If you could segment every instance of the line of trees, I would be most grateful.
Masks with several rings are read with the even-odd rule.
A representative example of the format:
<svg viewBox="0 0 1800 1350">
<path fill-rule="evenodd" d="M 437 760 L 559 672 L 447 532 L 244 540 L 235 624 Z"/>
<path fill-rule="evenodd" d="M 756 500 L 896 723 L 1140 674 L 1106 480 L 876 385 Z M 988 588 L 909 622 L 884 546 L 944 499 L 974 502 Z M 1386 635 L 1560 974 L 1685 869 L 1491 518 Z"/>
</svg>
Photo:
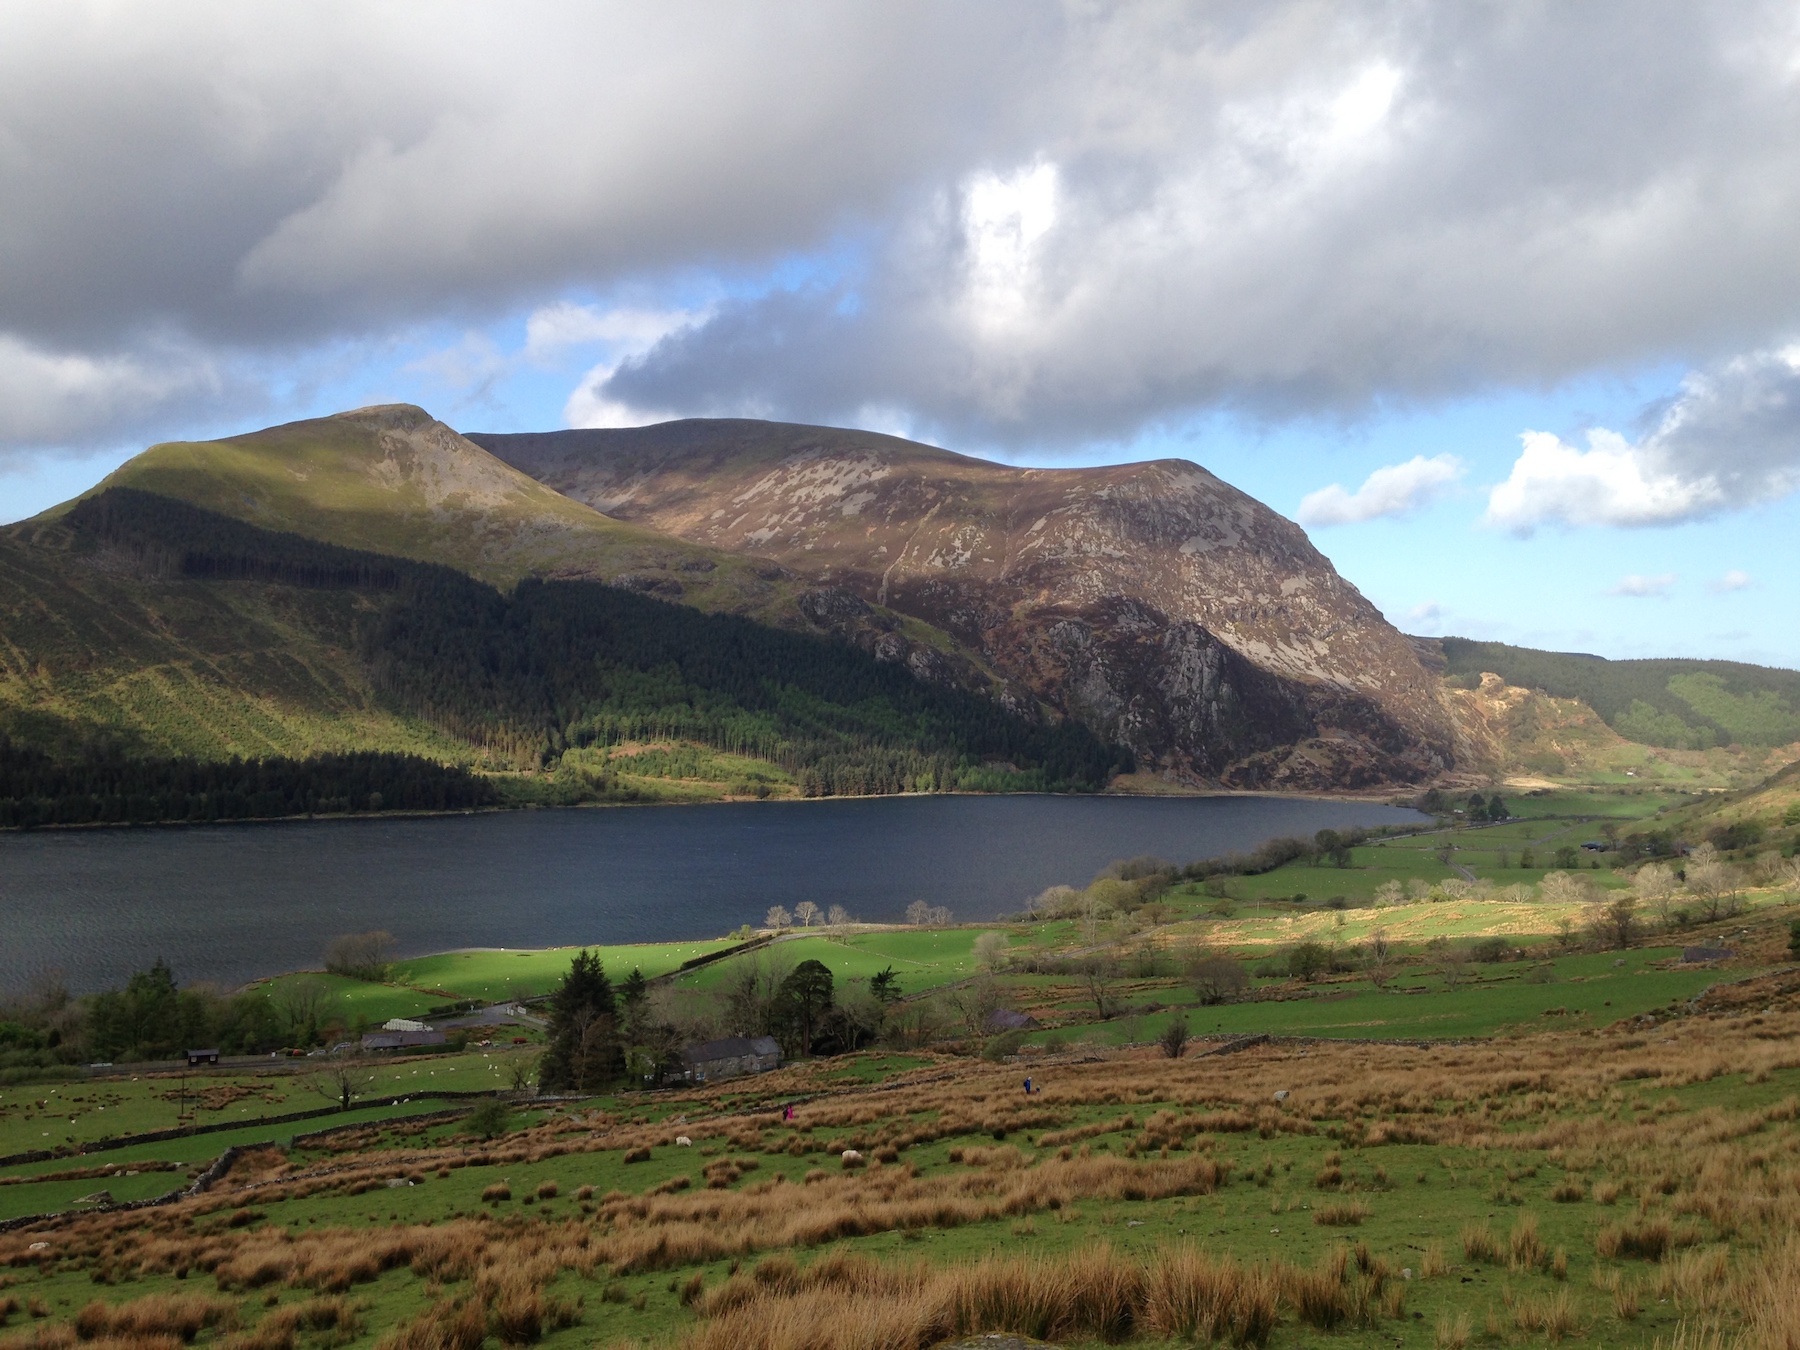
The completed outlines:
<svg viewBox="0 0 1800 1350">
<path fill-rule="evenodd" d="M 409 755 L 380 752 L 329 754 L 303 759 L 276 757 L 252 760 L 201 761 L 187 758 L 130 758 L 117 751 L 97 751 L 72 762 L 59 762 L 38 749 L 17 745 L 0 732 L 0 827 L 168 822 L 211 822 L 326 814 L 464 810 L 494 804 L 499 799 L 491 783 L 464 770 Z"/>
<path fill-rule="evenodd" d="M 888 1013 L 903 997 L 899 979 L 890 967 L 868 980 L 837 981 L 829 967 L 815 958 L 787 964 L 778 952 L 755 952 L 734 960 L 719 988 L 711 991 L 680 990 L 650 984 L 635 968 L 622 982 L 609 979 L 596 953 L 579 951 L 551 999 L 548 1045 L 538 1064 L 538 1086 L 544 1092 L 595 1091 L 622 1081 L 653 1086 L 680 1075 L 684 1046 L 728 1036 L 774 1037 L 788 1058 L 837 1053 L 865 1046 L 882 1034 Z"/>
</svg>

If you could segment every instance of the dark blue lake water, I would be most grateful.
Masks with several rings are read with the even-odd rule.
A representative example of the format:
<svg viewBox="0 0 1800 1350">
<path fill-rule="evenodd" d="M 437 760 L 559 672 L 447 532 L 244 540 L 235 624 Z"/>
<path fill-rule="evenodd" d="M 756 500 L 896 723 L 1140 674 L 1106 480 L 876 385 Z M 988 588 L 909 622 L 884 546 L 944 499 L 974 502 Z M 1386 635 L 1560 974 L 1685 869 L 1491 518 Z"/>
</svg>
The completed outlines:
<svg viewBox="0 0 1800 1350">
<path fill-rule="evenodd" d="M 319 965 L 326 940 L 339 933 L 385 927 L 404 955 L 457 948 L 653 941 L 716 936 L 746 922 L 759 923 L 771 904 L 841 904 L 861 920 L 896 920 L 913 899 L 948 906 L 958 919 L 984 919 L 1015 910 L 1049 884 L 1083 884 L 1113 859 L 1152 853 L 1179 863 L 1253 846 L 1270 837 L 1420 820 L 1416 813 L 1376 804 L 1247 797 L 1144 799 L 1100 797 L 1007 796 L 878 798 L 786 803 L 516 812 L 451 817 L 0 834 L 0 990 L 15 988 L 40 971 L 58 969 L 76 993 L 114 984 L 160 955 L 170 960 L 179 979 L 237 984 L 254 976 Z"/>
</svg>

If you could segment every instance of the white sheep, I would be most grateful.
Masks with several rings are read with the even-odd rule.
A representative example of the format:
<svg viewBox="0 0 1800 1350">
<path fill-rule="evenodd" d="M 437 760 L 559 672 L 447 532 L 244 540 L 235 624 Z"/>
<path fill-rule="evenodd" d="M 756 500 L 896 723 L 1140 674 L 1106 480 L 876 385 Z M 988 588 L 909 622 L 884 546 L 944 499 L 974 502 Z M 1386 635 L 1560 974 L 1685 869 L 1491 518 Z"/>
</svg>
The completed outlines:
<svg viewBox="0 0 1800 1350">
<path fill-rule="evenodd" d="M 687 1136 L 683 1135 L 677 1136 L 675 1142 L 677 1146 L 684 1147 L 690 1147 L 693 1141 Z"/>
</svg>

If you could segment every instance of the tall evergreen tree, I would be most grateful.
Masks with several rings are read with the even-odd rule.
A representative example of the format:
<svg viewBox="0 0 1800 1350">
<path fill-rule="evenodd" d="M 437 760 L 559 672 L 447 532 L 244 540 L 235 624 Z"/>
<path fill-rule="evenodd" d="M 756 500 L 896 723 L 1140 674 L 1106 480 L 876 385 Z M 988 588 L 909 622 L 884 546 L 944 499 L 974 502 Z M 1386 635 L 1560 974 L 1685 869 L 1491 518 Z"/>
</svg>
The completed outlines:
<svg viewBox="0 0 1800 1350">
<path fill-rule="evenodd" d="M 551 1001 L 550 1042 L 539 1067 L 540 1091 L 584 1091 L 616 1077 L 622 1063 L 617 1031 L 618 1008 L 615 993 L 597 955 L 584 948 L 578 953 Z"/>
<path fill-rule="evenodd" d="M 810 1054 L 815 1034 L 834 999 L 834 983 L 831 970 L 816 959 L 808 959 L 799 963 L 782 982 L 777 995 L 775 1012 L 777 1023 L 797 1055 Z"/>
</svg>

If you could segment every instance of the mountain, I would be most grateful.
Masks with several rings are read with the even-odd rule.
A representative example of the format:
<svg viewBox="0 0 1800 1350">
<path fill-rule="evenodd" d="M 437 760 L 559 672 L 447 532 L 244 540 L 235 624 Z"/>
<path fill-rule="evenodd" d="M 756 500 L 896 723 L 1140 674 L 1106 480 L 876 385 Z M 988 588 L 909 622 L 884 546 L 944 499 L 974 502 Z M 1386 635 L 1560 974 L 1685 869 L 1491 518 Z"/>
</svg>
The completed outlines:
<svg viewBox="0 0 1800 1350">
<path fill-rule="evenodd" d="M 85 496 L 121 486 L 176 499 L 277 532 L 290 532 L 341 546 L 450 566 L 497 586 L 509 587 L 525 577 L 602 580 L 710 609 L 769 615 L 791 607 L 791 597 L 778 576 L 748 560 L 608 517 L 543 486 L 412 405 L 386 404 L 212 441 L 159 443 L 130 460 Z M 51 524 L 70 508 L 67 503 L 37 519 Z"/>
<path fill-rule="evenodd" d="M 262 527 L 140 488 L 110 486 L 26 527 L 0 531 L 0 789 L 34 792 L 42 801 L 0 804 L 0 820 L 69 822 L 216 817 L 307 809 L 391 809 L 427 799 L 481 801 L 465 778 L 427 772 L 420 759 L 461 763 L 508 775 L 515 799 L 564 802 L 746 795 L 839 795 L 960 788 L 1097 790 L 1129 762 L 1079 724 L 1030 722 L 965 689 L 929 684 L 844 642 L 669 602 L 601 581 L 527 578 L 504 591 L 452 567 L 353 549 Z M 262 772 L 209 773 L 203 766 L 239 756 L 267 761 Z"/>
<path fill-rule="evenodd" d="M 813 584 L 799 602 L 810 618 L 929 678 L 993 682 L 1008 707 L 1075 718 L 1132 750 L 1141 766 L 1173 779 L 1248 787 L 1310 789 L 1426 779 L 1454 763 L 1458 734 L 1437 686 L 1409 644 L 1313 547 L 1301 529 L 1196 465 L 1176 460 L 1068 470 L 1018 469 L 875 433 L 744 420 L 685 420 L 645 428 L 508 435 L 470 433 L 468 439 L 544 485 L 611 518 L 726 553 L 770 561 Z M 951 651 L 921 645 L 879 616 L 900 614 L 951 636 Z"/>
</svg>

